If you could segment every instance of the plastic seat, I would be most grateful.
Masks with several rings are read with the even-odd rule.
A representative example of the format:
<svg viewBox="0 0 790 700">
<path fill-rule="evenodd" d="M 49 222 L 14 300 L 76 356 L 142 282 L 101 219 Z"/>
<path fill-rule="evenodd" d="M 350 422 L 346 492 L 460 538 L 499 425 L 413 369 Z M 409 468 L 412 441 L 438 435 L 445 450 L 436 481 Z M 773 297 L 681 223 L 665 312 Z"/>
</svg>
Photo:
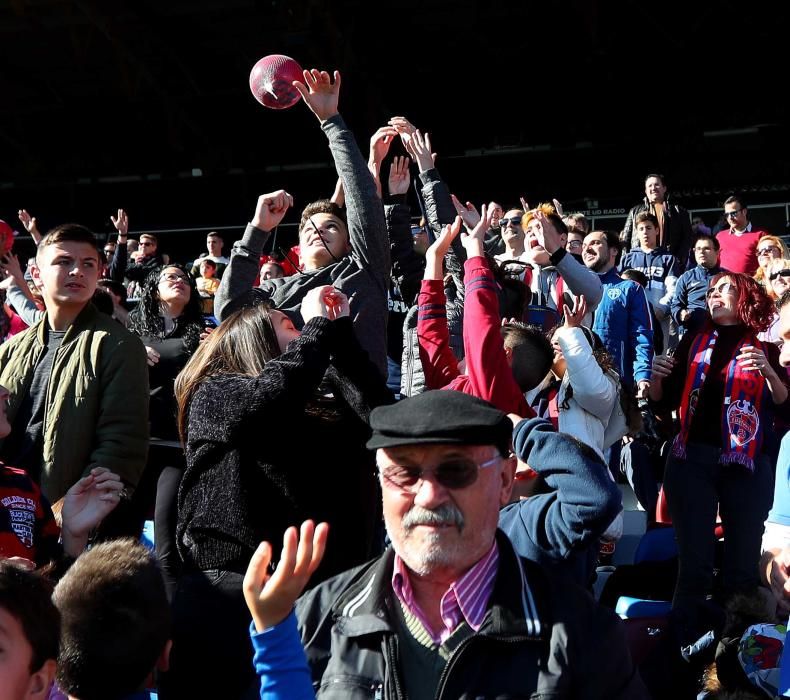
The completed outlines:
<svg viewBox="0 0 790 700">
<path fill-rule="evenodd" d="M 637 547 L 634 557 L 634 564 L 649 561 L 664 561 L 677 556 L 678 551 L 675 536 L 675 532 L 673 527 L 656 527 L 644 533 Z"/>
<path fill-rule="evenodd" d="M 614 611 L 623 619 L 628 619 L 666 616 L 671 610 L 671 601 L 656 601 L 625 596 L 621 596 L 618 600 Z"/>
</svg>

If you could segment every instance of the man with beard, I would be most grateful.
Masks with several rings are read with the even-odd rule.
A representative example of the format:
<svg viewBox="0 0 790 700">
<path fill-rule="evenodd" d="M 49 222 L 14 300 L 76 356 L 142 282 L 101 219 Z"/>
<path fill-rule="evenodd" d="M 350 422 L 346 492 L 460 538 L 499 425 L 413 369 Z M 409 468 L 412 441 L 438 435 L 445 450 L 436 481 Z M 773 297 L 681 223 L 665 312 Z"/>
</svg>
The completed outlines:
<svg viewBox="0 0 790 700">
<path fill-rule="evenodd" d="M 593 231 L 585 237 L 582 253 L 585 265 L 599 276 L 603 286 L 603 296 L 596 310 L 592 330 L 598 334 L 612 358 L 624 384 L 629 387 L 636 386 L 638 397 L 646 396 L 650 378 L 653 353 L 653 333 L 648 304 L 644 289 L 634 281 L 621 279 L 615 268 L 622 246 L 617 234 L 610 231 Z"/>
<path fill-rule="evenodd" d="M 500 507 L 509 502 L 517 461 L 510 451 L 512 427 L 509 417 L 483 400 L 455 391 L 430 391 L 372 412 L 369 448 L 376 449 L 385 523 L 392 545 L 378 560 L 326 581 L 298 601 L 296 614 L 317 697 L 433 698 L 438 697 L 530 697 L 639 698 L 647 696 L 632 663 L 618 619 L 577 586 L 552 577 L 538 564 L 518 556 L 508 538 L 497 527 Z M 559 509 L 548 509 L 533 524 L 545 534 L 563 518 Z M 518 457 L 527 462 L 536 443 L 518 442 L 533 446 Z"/>
</svg>

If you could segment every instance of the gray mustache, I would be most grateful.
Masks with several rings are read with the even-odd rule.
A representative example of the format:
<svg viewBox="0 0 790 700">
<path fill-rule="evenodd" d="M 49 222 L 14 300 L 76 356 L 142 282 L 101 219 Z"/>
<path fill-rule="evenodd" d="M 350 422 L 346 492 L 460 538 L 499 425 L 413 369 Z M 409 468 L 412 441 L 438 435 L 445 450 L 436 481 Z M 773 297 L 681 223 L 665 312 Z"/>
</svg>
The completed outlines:
<svg viewBox="0 0 790 700">
<path fill-rule="evenodd" d="M 415 505 L 405 514 L 402 520 L 402 525 L 406 530 L 421 525 L 451 525 L 457 527 L 459 531 L 463 529 L 465 524 L 464 516 L 458 508 L 451 504 L 445 503 L 432 510 L 422 508 L 421 506 Z"/>
</svg>

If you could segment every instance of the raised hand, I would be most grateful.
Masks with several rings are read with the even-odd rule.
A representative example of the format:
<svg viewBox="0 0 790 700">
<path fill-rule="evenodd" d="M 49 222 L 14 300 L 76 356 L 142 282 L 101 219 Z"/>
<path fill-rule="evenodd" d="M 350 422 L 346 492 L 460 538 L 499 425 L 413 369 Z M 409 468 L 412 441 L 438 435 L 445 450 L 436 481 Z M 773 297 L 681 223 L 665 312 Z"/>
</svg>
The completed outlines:
<svg viewBox="0 0 790 700">
<path fill-rule="evenodd" d="M 564 215 L 564 211 L 561 203 L 555 198 L 552 200 L 555 210 L 558 215 L 558 216 L 563 217 Z"/>
<path fill-rule="evenodd" d="M 522 195 L 519 199 L 524 213 L 528 212 L 530 209 L 529 203 L 527 201 Z"/>
<path fill-rule="evenodd" d="M 298 90 L 306 104 L 322 123 L 328 119 L 338 114 L 338 105 L 341 76 L 338 71 L 334 71 L 334 83 L 328 72 L 313 69 L 303 71 L 304 82 L 293 81 L 293 86 Z"/>
<path fill-rule="evenodd" d="M 388 122 L 388 124 L 396 129 L 400 135 L 405 145 L 418 129 L 406 118 L 401 116 L 394 116 Z"/>
<path fill-rule="evenodd" d="M 117 217 L 111 216 L 111 220 L 119 235 L 124 237 L 128 235 L 128 216 L 124 209 L 117 209 Z"/>
<path fill-rule="evenodd" d="M 585 297 L 582 295 L 574 299 L 574 303 L 572 311 L 567 305 L 563 305 L 564 313 L 564 327 L 571 328 L 580 327 L 587 312 L 587 305 Z"/>
<path fill-rule="evenodd" d="M 467 202 L 466 205 L 462 204 L 454 194 L 451 194 L 451 199 L 458 215 L 462 220 L 467 229 L 471 230 L 475 228 L 481 219 L 481 215 L 476 208 L 471 202 Z"/>
<path fill-rule="evenodd" d="M 493 213 L 486 204 L 483 204 L 480 213 L 480 219 L 472 229 L 461 233 L 461 242 L 465 249 L 469 258 L 484 256 L 484 240 L 486 231 L 490 228 Z"/>
<path fill-rule="evenodd" d="M 95 467 L 89 475 L 81 479 L 68 490 L 63 500 L 62 515 L 62 529 L 64 548 L 69 555 L 76 556 L 84 549 L 89 533 L 118 505 L 124 486 L 118 475 L 103 467 Z"/>
<path fill-rule="evenodd" d="M 8 278 L 12 278 L 17 285 L 20 286 L 24 285 L 24 274 L 22 270 L 17 256 L 13 253 L 9 251 L 6 255 L 0 257 L 0 269 L 5 273 Z"/>
<path fill-rule="evenodd" d="M 549 255 L 564 247 L 564 243 L 559 232 L 550 220 L 539 208 L 534 211 L 534 220 L 538 224 L 530 227 L 530 231 L 536 238 L 540 246 L 544 248 Z"/>
<path fill-rule="evenodd" d="M 398 132 L 393 127 L 387 126 L 379 128 L 371 137 L 370 142 L 369 163 L 374 162 L 381 163 L 384 159 L 389 151 L 391 145 Z"/>
<path fill-rule="evenodd" d="M 339 177 L 336 183 L 335 189 L 330 199 L 330 201 L 340 207 L 344 207 L 345 203 L 345 196 L 343 183 L 341 178 Z"/>
<path fill-rule="evenodd" d="M 32 237 L 35 243 L 38 244 L 42 237 L 40 232 L 37 227 L 37 223 L 36 218 L 31 216 L 26 209 L 20 209 L 18 212 L 18 217 L 25 229 Z"/>
<path fill-rule="evenodd" d="M 327 523 L 321 523 L 317 526 L 309 520 L 302 523 L 299 536 L 295 527 L 287 528 L 283 538 L 283 546 L 280 559 L 273 574 L 267 573 L 272 559 L 272 546 L 267 542 L 261 543 L 251 558 L 243 583 L 244 596 L 257 631 L 261 632 L 282 622 L 290 613 L 296 600 L 319 565 L 324 554 L 329 527 Z"/>
<path fill-rule="evenodd" d="M 272 193 L 262 195 L 258 197 L 255 213 L 251 222 L 253 226 L 263 231 L 271 231 L 280 223 L 288 209 L 293 205 L 293 197 L 283 189 Z"/>
<path fill-rule="evenodd" d="M 405 147 L 408 153 L 417 164 L 420 172 L 424 172 L 435 167 L 436 153 L 432 153 L 432 148 L 430 138 L 427 132 L 423 136 L 420 130 L 415 130 L 408 139 L 404 138 L 404 133 L 400 132 Z"/>
<path fill-rule="evenodd" d="M 394 158 L 391 164 L 388 182 L 388 188 L 391 196 L 399 195 L 403 195 L 408 193 L 411 181 L 409 169 L 410 165 L 410 158 L 403 156 L 399 156 Z"/>
</svg>

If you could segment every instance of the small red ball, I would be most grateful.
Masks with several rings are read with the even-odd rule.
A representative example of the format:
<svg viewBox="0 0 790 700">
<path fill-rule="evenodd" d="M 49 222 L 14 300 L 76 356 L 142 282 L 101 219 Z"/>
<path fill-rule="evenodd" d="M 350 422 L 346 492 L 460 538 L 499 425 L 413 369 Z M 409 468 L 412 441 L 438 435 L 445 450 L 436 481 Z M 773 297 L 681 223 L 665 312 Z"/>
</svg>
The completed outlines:
<svg viewBox="0 0 790 700">
<path fill-rule="evenodd" d="M 303 81 L 303 71 L 300 65 L 292 58 L 278 54 L 273 54 L 261 58 L 253 67 L 250 74 L 249 83 L 252 94 L 262 105 L 274 109 L 284 109 L 293 106 L 301 97 L 300 93 L 293 87 L 292 82 L 296 80 Z"/>
</svg>

